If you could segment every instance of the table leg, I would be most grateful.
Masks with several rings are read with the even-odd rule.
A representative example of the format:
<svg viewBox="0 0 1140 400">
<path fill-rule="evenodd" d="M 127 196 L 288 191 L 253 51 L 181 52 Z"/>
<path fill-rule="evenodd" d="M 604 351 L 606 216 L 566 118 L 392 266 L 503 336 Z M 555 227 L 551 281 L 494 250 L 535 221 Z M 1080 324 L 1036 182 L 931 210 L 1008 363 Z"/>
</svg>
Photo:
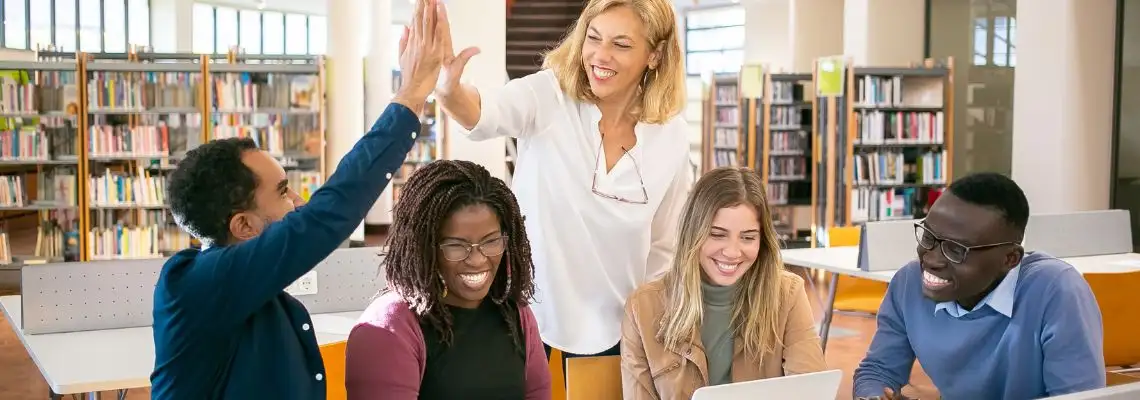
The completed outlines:
<svg viewBox="0 0 1140 400">
<path fill-rule="evenodd" d="M 99 400 L 100 396 L 100 392 L 91 392 L 86 395 L 87 400 Z"/>
<path fill-rule="evenodd" d="M 824 305 L 823 317 L 820 328 L 821 347 L 825 353 L 826 351 L 830 328 L 834 311 L 834 306 L 839 278 L 839 274 L 832 273 L 830 278 L 828 298 L 825 307 Z"/>
</svg>

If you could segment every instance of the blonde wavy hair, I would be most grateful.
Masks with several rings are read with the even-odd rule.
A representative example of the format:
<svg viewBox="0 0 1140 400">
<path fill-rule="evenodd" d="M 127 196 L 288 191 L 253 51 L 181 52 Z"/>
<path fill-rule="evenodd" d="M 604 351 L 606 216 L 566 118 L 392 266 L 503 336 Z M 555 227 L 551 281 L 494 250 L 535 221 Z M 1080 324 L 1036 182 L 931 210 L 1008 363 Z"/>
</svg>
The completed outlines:
<svg viewBox="0 0 1140 400">
<path fill-rule="evenodd" d="M 761 233 L 758 257 L 736 284 L 739 288 L 733 296 L 731 331 L 747 352 L 758 357 L 782 345 L 777 323 L 781 300 L 781 274 L 784 268 L 780 255 L 780 243 L 770 216 L 763 182 L 757 173 L 747 168 L 723 167 L 704 174 L 695 185 L 684 207 L 674 261 L 664 278 L 666 296 L 665 313 L 656 337 L 668 350 L 677 351 L 689 343 L 694 335 L 699 333 L 703 317 L 702 298 L 702 269 L 699 262 L 702 246 L 709 237 L 716 212 L 722 209 L 743 204 L 753 207 L 757 213 Z"/>
<path fill-rule="evenodd" d="M 651 71 L 647 70 L 632 111 L 640 122 L 655 124 L 664 123 L 681 112 L 685 102 L 685 77 L 682 52 L 677 33 L 676 19 L 671 0 L 590 0 L 568 34 L 557 47 L 546 53 L 542 67 L 555 73 L 562 89 L 569 97 L 584 101 L 594 103 L 598 100 L 590 90 L 588 77 L 582 61 L 582 51 L 590 22 L 599 15 L 610 9 L 621 6 L 631 7 L 641 18 L 646 28 L 645 36 L 651 48 L 656 49 L 659 55 L 657 67 Z"/>
</svg>

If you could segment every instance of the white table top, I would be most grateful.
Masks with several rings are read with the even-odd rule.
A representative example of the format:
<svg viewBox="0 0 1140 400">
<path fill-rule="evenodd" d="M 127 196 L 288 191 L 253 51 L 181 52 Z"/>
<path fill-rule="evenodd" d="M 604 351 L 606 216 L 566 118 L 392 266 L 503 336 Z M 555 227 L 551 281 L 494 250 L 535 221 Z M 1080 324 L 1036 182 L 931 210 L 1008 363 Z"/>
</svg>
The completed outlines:
<svg viewBox="0 0 1140 400">
<path fill-rule="evenodd" d="M 830 272 L 884 282 L 889 282 L 897 270 L 892 270 L 869 272 L 858 269 L 859 250 L 857 246 L 836 247 L 781 250 L 781 255 L 785 264 L 795 266 L 824 270 Z M 1134 253 L 1121 254 L 1062 258 L 1083 274 L 1124 273 L 1140 271 L 1140 254 Z"/>
<path fill-rule="evenodd" d="M 32 335 L 24 335 L 22 328 L 21 296 L 1 296 L 0 308 L 52 390 L 61 395 L 117 390 L 150 386 L 149 376 L 153 369 L 155 354 L 151 327 L 145 327 Z M 360 312 L 339 313 L 311 315 L 319 345 L 346 340 L 350 329 L 355 324 Z"/>
</svg>

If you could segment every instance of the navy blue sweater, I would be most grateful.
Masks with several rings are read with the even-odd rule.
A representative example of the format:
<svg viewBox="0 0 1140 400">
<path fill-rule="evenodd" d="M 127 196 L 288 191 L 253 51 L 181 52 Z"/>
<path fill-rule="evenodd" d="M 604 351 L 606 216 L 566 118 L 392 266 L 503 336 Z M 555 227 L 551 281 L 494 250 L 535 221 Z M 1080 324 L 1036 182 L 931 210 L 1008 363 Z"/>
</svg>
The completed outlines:
<svg viewBox="0 0 1140 400">
<path fill-rule="evenodd" d="M 268 227 L 259 237 L 236 245 L 210 248 L 203 251 L 191 249 L 181 251 L 165 262 L 154 291 L 153 330 L 156 358 L 151 380 L 153 399 L 326 399 L 323 364 L 309 314 L 301 303 L 283 291 L 287 286 L 315 267 L 351 235 L 404 161 L 421 126 L 415 114 L 400 104 L 390 104 L 369 132 L 347 153 L 325 185 L 313 194 L 308 204 Z"/>
</svg>

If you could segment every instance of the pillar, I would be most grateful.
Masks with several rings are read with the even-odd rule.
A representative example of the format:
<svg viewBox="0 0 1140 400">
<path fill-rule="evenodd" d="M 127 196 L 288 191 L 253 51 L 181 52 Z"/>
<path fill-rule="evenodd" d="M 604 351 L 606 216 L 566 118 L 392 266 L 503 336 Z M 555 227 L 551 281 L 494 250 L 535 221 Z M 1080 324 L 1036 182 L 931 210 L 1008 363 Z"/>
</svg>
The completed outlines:
<svg viewBox="0 0 1140 400">
<path fill-rule="evenodd" d="M 451 23 L 453 44 L 456 52 L 471 46 L 480 47 L 481 53 L 473 57 L 466 67 L 462 82 L 473 85 L 482 92 L 496 91 L 507 82 L 505 45 L 506 29 L 506 3 L 502 1 L 485 1 L 464 0 L 446 2 Z M 453 120 L 448 120 L 444 147 L 446 158 L 472 161 L 484 166 L 495 177 L 506 179 L 505 139 L 501 138 L 491 139 L 477 142 L 467 139 L 465 130 Z"/>
<path fill-rule="evenodd" d="M 365 123 L 368 127 L 377 119 L 390 102 L 393 94 L 392 71 L 398 67 L 398 61 L 391 56 L 399 50 L 392 49 L 393 38 L 390 27 L 393 23 L 393 0 L 371 0 L 369 19 L 371 32 L 368 36 L 367 54 L 364 65 L 365 69 L 364 81 L 365 91 Z M 366 223 L 380 225 L 391 224 L 392 194 L 390 184 L 366 218 Z"/>
<path fill-rule="evenodd" d="M 364 46 L 364 38 L 370 33 L 369 24 L 364 23 L 367 14 L 359 11 L 369 9 L 367 0 L 338 0 L 327 2 L 327 38 L 326 91 L 328 110 L 326 117 L 327 130 L 326 161 L 326 171 L 331 174 L 344 156 L 362 136 L 366 128 L 364 124 L 364 70 L 363 66 Z M 351 235 L 350 240 L 364 240 L 363 224 Z"/>
<path fill-rule="evenodd" d="M 1111 176 L 1114 54 L 1115 34 L 1115 0 L 1017 0 L 1016 32 L 1017 66 L 1014 84 L 1012 175 L 1026 193 L 1033 213 L 1052 213 L 1104 209 L 1108 208 Z"/>
<path fill-rule="evenodd" d="M 843 35 L 844 53 L 851 58 L 854 66 L 875 66 L 879 67 L 906 66 L 922 60 L 924 56 L 925 26 L 925 1 L 907 0 L 844 0 Z"/>
<path fill-rule="evenodd" d="M 189 53 L 193 51 L 192 45 L 193 39 L 193 0 L 150 0 L 151 32 L 151 43 L 155 52 L 168 53 L 178 52 L 183 53 Z"/>
<path fill-rule="evenodd" d="M 793 73 L 810 73 L 815 60 L 820 57 L 843 54 L 843 35 L 844 17 L 843 0 L 774 0 L 742 3 L 745 14 L 745 40 L 744 56 L 745 64 L 764 64 L 772 70 Z"/>
</svg>

